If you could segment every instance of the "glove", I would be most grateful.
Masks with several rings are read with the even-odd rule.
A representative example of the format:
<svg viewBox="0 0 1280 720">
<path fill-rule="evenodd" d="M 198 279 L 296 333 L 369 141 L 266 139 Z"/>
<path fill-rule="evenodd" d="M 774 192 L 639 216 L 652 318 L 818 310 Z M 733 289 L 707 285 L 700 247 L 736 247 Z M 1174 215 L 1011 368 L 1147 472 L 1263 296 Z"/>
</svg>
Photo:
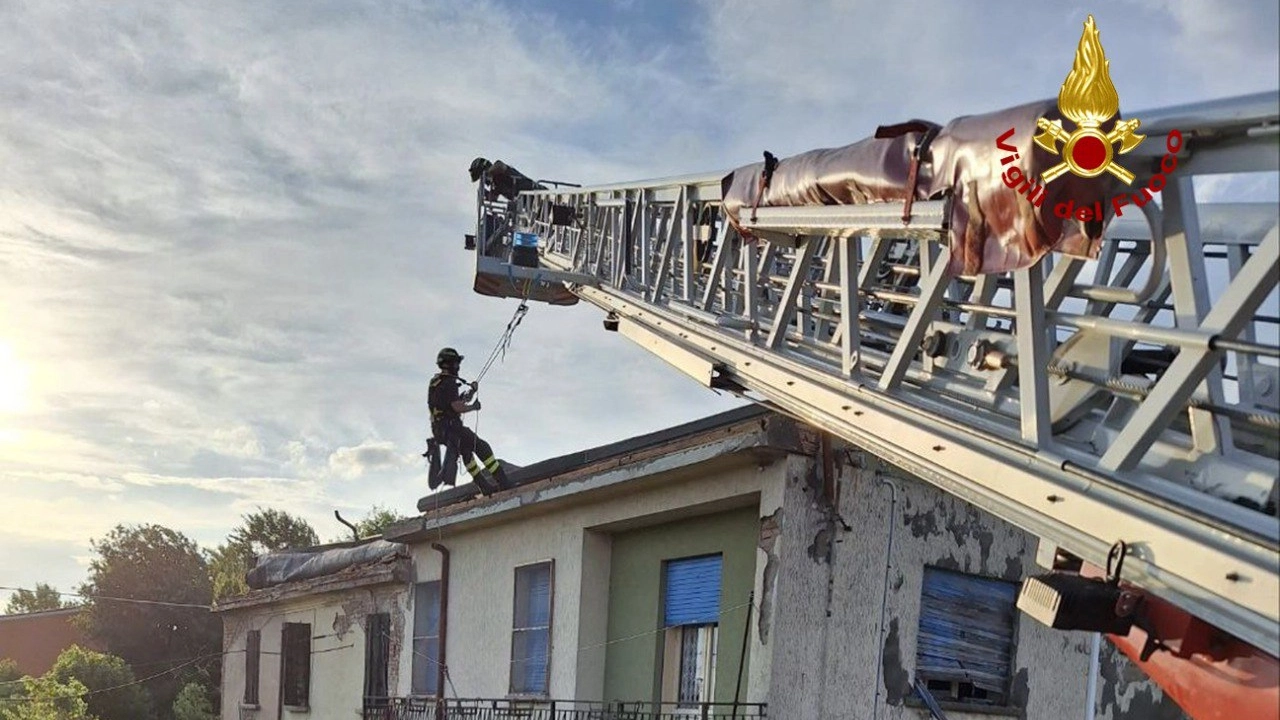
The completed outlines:
<svg viewBox="0 0 1280 720">
<path fill-rule="evenodd" d="M 481 405 L 480 401 L 476 400 L 477 401 L 472 402 L 469 408 L 472 411 L 477 411 L 481 409 Z"/>
</svg>

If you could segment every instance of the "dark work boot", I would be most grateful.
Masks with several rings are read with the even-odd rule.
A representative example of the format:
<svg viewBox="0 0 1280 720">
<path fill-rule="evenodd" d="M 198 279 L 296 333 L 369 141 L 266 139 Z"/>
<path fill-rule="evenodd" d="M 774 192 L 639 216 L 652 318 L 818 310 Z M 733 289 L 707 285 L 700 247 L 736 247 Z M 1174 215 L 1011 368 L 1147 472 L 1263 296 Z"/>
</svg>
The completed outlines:
<svg viewBox="0 0 1280 720">
<path fill-rule="evenodd" d="M 465 463 L 466 468 L 476 486 L 480 489 L 483 494 L 487 496 L 492 495 L 501 488 L 488 475 L 480 464 L 474 460 Z"/>
<path fill-rule="evenodd" d="M 500 488 L 507 489 L 513 487 L 506 473 L 501 461 L 492 456 L 484 461 L 485 470 L 492 476 Z"/>
</svg>

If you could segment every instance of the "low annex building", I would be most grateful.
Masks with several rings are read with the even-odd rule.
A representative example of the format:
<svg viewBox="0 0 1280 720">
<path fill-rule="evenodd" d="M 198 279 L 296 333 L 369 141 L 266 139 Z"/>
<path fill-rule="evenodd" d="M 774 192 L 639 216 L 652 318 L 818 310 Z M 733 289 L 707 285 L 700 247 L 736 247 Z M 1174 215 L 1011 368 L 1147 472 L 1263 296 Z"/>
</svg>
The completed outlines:
<svg viewBox="0 0 1280 720">
<path fill-rule="evenodd" d="M 10 659 L 15 662 L 19 672 L 25 675 L 40 676 L 50 669 L 61 652 L 74 645 L 96 650 L 98 644 L 91 639 L 74 622 L 81 609 L 77 607 L 59 609 L 8 615 L 0 615 L 0 659 Z"/>
</svg>

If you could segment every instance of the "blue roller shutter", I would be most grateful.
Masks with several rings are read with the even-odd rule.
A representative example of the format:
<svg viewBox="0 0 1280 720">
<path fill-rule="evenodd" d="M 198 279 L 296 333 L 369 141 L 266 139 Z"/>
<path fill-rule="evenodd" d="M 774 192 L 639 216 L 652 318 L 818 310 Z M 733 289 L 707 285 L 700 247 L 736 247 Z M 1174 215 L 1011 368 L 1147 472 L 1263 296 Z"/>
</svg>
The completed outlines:
<svg viewBox="0 0 1280 720">
<path fill-rule="evenodd" d="M 668 561 L 665 565 L 664 626 L 670 627 L 682 625 L 714 623 L 718 622 L 721 590 L 722 555 L 716 555 Z"/>
<path fill-rule="evenodd" d="M 927 567 L 924 573 L 916 662 L 917 677 L 946 682 L 967 682 L 993 695 L 995 700 L 1003 700 L 1014 669 L 1013 654 L 1017 584 Z"/>
</svg>

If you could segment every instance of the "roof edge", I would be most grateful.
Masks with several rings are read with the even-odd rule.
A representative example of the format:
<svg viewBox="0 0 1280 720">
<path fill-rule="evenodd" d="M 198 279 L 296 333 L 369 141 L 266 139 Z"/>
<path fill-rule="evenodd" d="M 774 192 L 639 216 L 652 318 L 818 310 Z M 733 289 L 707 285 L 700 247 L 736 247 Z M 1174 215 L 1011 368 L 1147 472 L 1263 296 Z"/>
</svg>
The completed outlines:
<svg viewBox="0 0 1280 720">
<path fill-rule="evenodd" d="M 211 609 L 214 613 L 238 610 L 270 604 L 307 596 L 336 592 L 349 589 L 398 582 L 410 582 L 413 578 L 412 559 L 405 555 L 397 555 L 392 558 L 360 566 L 354 566 L 338 573 L 258 589 L 214 603 Z"/>
<path fill-rule="evenodd" d="M 670 427 L 614 442 L 545 459 L 512 471 L 509 475 L 515 489 L 559 476 L 595 464 L 657 447 L 684 438 L 776 414 L 773 410 L 758 405 L 751 404 Z M 479 495 L 479 490 L 472 482 L 422 496 L 416 505 L 420 512 L 433 511 L 471 500 Z"/>
</svg>

